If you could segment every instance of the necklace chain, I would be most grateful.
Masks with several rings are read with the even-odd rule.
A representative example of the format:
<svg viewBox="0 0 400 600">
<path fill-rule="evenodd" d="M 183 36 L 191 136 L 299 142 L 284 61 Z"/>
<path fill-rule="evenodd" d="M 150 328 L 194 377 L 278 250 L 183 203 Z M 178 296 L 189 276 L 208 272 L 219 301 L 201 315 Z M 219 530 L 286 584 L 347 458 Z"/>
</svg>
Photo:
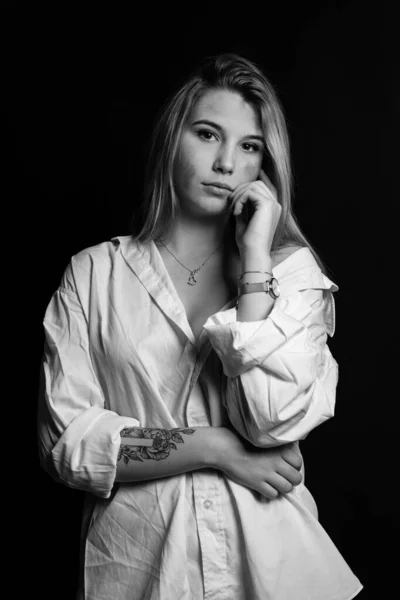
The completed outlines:
<svg viewBox="0 0 400 600">
<path fill-rule="evenodd" d="M 169 253 L 173 256 L 176 261 L 188 271 L 190 272 L 190 274 L 187 283 L 189 285 L 196 285 L 197 281 L 195 278 L 195 275 L 217 251 L 218 251 L 220 247 L 221 249 L 222 243 L 217 247 L 200 266 L 192 270 L 185 266 L 168 248 L 162 239 L 160 237 L 160 240 L 163 245 Z"/>
</svg>

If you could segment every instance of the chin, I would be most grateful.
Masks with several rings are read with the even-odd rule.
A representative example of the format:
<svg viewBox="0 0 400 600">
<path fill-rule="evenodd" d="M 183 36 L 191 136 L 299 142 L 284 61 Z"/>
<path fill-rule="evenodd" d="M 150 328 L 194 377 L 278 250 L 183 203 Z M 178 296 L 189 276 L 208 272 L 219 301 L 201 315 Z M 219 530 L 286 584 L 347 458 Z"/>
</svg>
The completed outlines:
<svg viewBox="0 0 400 600">
<path fill-rule="evenodd" d="M 199 214 L 220 214 L 226 210 L 228 203 L 226 198 L 202 198 L 200 202 L 198 201 L 192 204 L 192 212 Z"/>
</svg>

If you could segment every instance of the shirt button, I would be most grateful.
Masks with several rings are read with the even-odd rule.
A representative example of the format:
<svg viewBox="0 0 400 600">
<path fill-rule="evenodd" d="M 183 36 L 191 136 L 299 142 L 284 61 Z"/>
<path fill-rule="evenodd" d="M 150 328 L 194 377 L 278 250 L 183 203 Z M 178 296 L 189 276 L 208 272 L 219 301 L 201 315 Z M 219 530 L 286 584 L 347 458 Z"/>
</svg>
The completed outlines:
<svg viewBox="0 0 400 600">
<path fill-rule="evenodd" d="M 208 510 L 212 505 L 212 501 L 208 500 L 207 500 L 203 502 L 203 507 Z"/>
</svg>

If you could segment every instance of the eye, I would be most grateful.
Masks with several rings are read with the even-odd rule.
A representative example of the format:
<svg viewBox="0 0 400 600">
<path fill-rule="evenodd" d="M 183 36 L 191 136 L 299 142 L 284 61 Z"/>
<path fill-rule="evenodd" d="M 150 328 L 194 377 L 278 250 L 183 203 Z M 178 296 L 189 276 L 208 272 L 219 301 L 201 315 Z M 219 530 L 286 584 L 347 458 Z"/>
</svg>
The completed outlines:
<svg viewBox="0 0 400 600">
<path fill-rule="evenodd" d="M 213 137 L 216 139 L 216 136 L 212 131 L 203 129 L 204 130 L 199 130 L 197 131 L 197 135 L 202 139 L 203 139 L 210 142 Z"/>
<path fill-rule="evenodd" d="M 260 152 L 263 150 L 256 144 L 249 143 L 245 143 L 242 145 L 245 151 L 248 152 L 252 153 L 253 152 Z"/>
</svg>

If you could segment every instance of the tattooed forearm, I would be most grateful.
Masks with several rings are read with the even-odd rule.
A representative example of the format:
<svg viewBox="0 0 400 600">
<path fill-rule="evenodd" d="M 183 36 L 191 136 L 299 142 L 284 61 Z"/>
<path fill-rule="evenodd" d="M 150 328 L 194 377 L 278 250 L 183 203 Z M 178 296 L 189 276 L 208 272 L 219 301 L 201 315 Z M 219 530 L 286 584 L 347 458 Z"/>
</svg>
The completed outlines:
<svg viewBox="0 0 400 600">
<path fill-rule="evenodd" d="M 176 443 L 185 443 L 181 433 L 190 435 L 194 433 L 196 429 L 182 428 L 175 428 L 170 430 L 157 428 L 145 428 L 134 427 L 121 430 L 121 444 L 118 456 L 118 461 L 123 460 L 126 465 L 130 460 L 141 461 L 148 459 L 152 459 L 158 461 L 166 458 L 169 456 L 171 449 L 177 450 Z"/>
</svg>

